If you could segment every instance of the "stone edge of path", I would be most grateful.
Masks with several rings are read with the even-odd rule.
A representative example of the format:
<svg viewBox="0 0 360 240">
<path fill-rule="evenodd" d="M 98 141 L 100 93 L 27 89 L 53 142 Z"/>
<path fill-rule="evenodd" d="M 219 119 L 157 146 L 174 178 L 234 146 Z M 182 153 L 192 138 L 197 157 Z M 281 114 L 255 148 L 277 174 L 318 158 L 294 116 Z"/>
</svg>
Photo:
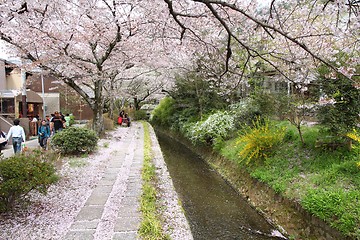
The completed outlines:
<svg viewBox="0 0 360 240">
<path fill-rule="evenodd" d="M 159 144 L 154 130 L 149 123 L 149 131 L 151 140 L 151 144 L 153 156 L 153 161 L 156 168 L 156 174 L 158 178 L 158 185 L 160 197 L 160 203 L 162 207 L 160 211 L 163 218 L 164 226 L 164 232 L 170 235 L 171 239 L 178 240 L 192 240 L 193 238 L 191 231 L 190 226 L 185 216 L 182 206 L 179 205 L 180 201 L 178 196 L 173 185 L 171 177 L 169 173 Z"/>
</svg>

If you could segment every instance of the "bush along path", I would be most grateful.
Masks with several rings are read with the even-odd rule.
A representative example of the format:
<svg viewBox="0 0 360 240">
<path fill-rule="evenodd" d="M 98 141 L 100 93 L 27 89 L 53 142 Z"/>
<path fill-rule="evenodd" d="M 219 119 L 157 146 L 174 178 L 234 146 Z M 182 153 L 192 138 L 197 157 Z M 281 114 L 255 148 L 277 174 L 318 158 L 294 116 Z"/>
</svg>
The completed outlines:
<svg viewBox="0 0 360 240">
<path fill-rule="evenodd" d="M 141 172 L 144 156 L 144 131 L 141 123 L 135 123 L 129 128 L 119 128 L 107 134 L 107 138 L 99 140 L 97 152 L 79 157 L 63 157 L 58 173 L 61 179 L 48 189 L 48 194 L 44 196 L 35 192 L 30 194 L 29 198 L 31 201 L 28 206 L 20 205 L 5 214 L 0 214 L 0 240 L 7 239 L 103 239 L 139 239 L 138 231 L 142 216 L 140 210 L 140 197 L 142 193 L 142 185 Z M 185 239 L 177 236 L 183 236 L 174 228 L 183 226 L 169 222 L 169 228 L 165 228 L 165 235 L 169 235 L 174 239 Z M 190 231 L 183 213 L 179 210 L 181 216 L 179 222 L 185 221 L 185 230 Z M 169 200 L 161 199 L 165 202 L 178 202 L 177 197 Z M 160 197 L 177 196 L 173 194 Z M 152 134 L 151 139 L 157 140 Z M 175 191 L 171 187 L 168 191 Z M 173 219 L 179 219 L 175 215 Z"/>
</svg>

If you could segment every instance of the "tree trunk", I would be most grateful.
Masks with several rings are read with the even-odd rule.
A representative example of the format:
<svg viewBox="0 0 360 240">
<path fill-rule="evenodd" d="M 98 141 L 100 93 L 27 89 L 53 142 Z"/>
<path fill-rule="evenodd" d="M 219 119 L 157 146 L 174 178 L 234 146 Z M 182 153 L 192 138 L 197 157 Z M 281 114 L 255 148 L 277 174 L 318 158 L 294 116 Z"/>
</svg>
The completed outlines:
<svg viewBox="0 0 360 240">
<path fill-rule="evenodd" d="M 115 98 L 111 97 L 110 96 L 109 105 L 109 115 L 108 115 L 110 119 L 113 119 L 114 118 L 115 104 Z"/>
<path fill-rule="evenodd" d="M 92 128 L 99 136 L 103 133 L 104 133 L 105 128 L 104 127 L 104 120 L 103 116 L 105 99 L 104 100 L 103 91 L 103 81 L 99 80 L 98 80 L 94 82 L 94 96 L 95 94 L 94 102 L 92 106 L 93 114 L 93 119 Z"/>
<path fill-rule="evenodd" d="M 140 110 L 140 102 L 139 102 L 137 97 L 132 98 L 134 99 L 134 106 L 136 111 Z"/>
<path fill-rule="evenodd" d="M 97 134 L 99 137 L 105 131 L 104 124 L 103 112 L 104 108 L 99 104 L 95 103 L 95 108 L 91 110 L 93 110 L 93 117 L 92 128 Z"/>
</svg>

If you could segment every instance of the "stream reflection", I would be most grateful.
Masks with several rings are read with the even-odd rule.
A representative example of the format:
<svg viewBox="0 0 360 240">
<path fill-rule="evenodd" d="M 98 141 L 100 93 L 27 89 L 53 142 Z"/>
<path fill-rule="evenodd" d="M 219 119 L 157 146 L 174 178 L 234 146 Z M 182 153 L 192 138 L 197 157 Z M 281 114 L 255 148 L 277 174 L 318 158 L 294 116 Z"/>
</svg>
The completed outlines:
<svg viewBox="0 0 360 240">
<path fill-rule="evenodd" d="M 190 224 L 194 239 L 205 239 L 207 240 L 216 239 L 284 239 L 272 236 L 275 231 L 273 227 L 260 215 L 230 186 L 198 156 L 184 145 L 163 134 L 156 132 L 168 169 L 173 181 L 176 190 L 183 204 L 186 216 Z"/>
</svg>

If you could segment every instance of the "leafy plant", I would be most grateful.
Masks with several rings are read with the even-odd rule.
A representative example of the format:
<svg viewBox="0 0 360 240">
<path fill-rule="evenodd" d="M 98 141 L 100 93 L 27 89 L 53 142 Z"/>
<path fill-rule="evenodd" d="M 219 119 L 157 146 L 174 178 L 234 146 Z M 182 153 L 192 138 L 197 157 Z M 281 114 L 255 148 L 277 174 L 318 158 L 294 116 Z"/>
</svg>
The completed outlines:
<svg viewBox="0 0 360 240">
<path fill-rule="evenodd" d="M 241 149 L 239 155 L 241 159 L 246 159 L 246 165 L 253 161 L 265 158 L 269 155 L 275 146 L 280 143 L 283 139 L 286 131 L 282 128 L 277 128 L 271 125 L 267 119 L 263 121 L 259 119 L 253 123 L 253 128 L 247 127 L 243 132 L 238 138 L 237 145 L 241 145 Z"/>
<path fill-rule="evenodd" d="M 236 128 L 239 129 L 247 125 L 251 125 L 256 119 L 257 117 L 261 116 L 261 113 L 259 108 L 255 102 L 251 98 L 243 100 L 235 104 L 230 105 L 230 111 L 233 116 L 234 116 L 235 120 Z"/>
<path fill-rule="evenodd" d="M 235 125 L 234 121 L 234 117 L 225 111 L 219 111 L 209 116 L 206 120 L 198 122 L 189 127 L 187 134 L 187 137 L 194 143 L 204 143 L 212 145 L 215 145 L 220 143 L 228 136 L 230 132 L 234 130 Z"/>
<path fill-rule="evenodd" d="M 145 110 L 138 110 L 134 112 L 134 116 L 135 120 L 148 120 L 149 117 L 148 116 Z"/>
<path fill-rule="evenodd" d="M 172 117 L 174 113 L 174 105 L 175 101 L 171 98 L 169 97 L 165 97 L 165 98 L 161 100 L 159 105 L 153 110 L 151 118 L 151 123 L 155 124 L 156 125 L 166 127 L 170 127 L 172 124 Z"/>
<path fill-rule="evenodd" d="M 355 130 L 357 129 L 353 129 L 353 131 L 348 133 L 347 134 L 346 136 L 355 142 L 355 143 L 351 145 L 351 146 L 355 152 L 355 153 L 358 157 L 356 165 L 360 170 L 360 133 L 357 133 L 359 132 Z"/>
<path fill-rule="evenodd" d="M 52 146 L 56 149 L 62 153 L 66 154 L 75 155 L 79 155 L 84 153 L 88 153 L 93 152 L 97 145 L 98 138 L 95 132 L 86 128 L 71 127 L 59 132 L 54 135 L 51 142 Z"/>
<path fill-rule="evenodd" d="M 17 202 L 24 201 L 25 196 L 27 196 L 30 191 L 34 190 L 39 192 L 42 194 L 46 194 L 50 185 L 58 181 L 59 178 L 56 174 L 56 167 L 41 155 L 35 152 L 33 154 L 25 155 L 16 155 L 0 161 L 0 212 L 7 211 Z"/>
</svg>

